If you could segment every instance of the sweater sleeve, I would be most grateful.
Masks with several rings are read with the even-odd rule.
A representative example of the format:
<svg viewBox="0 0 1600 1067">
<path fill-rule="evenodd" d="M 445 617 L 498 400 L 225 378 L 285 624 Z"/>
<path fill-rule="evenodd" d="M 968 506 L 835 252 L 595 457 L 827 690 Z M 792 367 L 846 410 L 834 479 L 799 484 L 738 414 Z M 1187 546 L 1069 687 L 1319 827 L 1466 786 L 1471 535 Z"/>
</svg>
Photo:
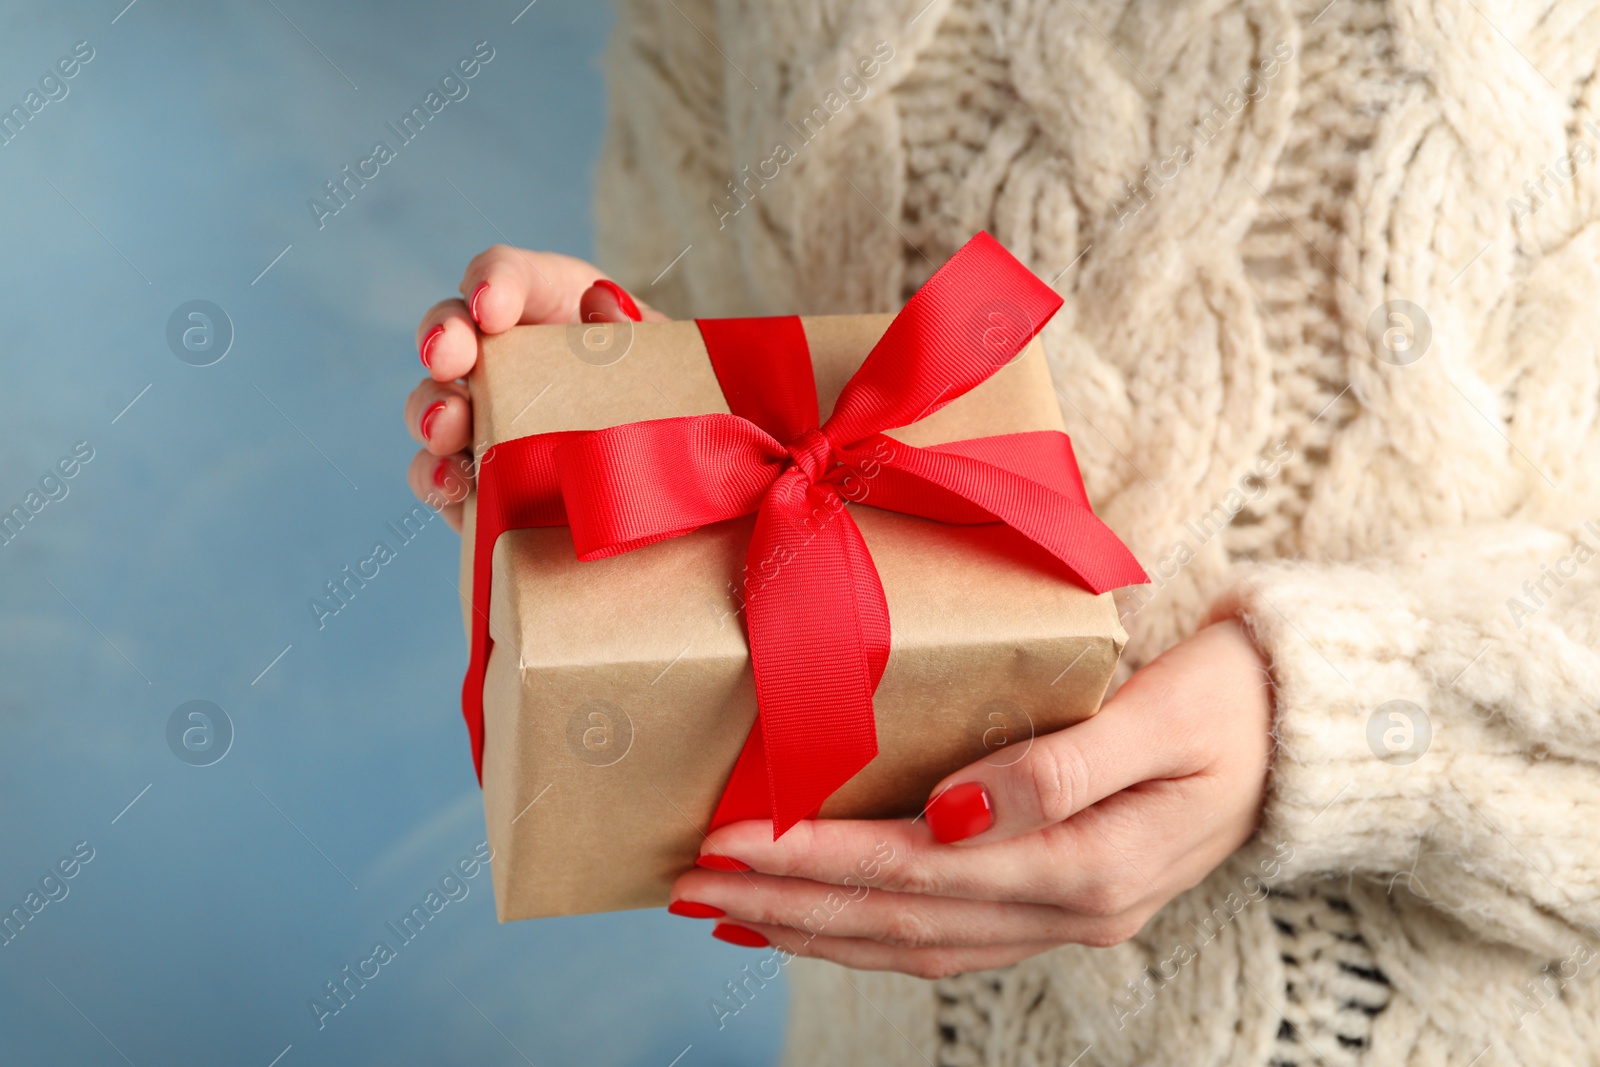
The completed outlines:
<svg viewBox="0 0 1600 1067">
<path fill-rule="evenodd" d="M 1600 809 L 1600 523 L 1562 531 L 1506 523 L 1418 539 L 1386 559 L 1327 565 L 1275 563 L 1246 568 L 1239 575 L 1240 614 L 1270 662 L 1276 693 L 1276 754 L 1261 833 L 1266 843 L 1293 849 L 1290 876 L 1320 871 L 1374 875 L 1454 915 L 1485 938 L 1559 950 L 1600 921 L 1600 836 L 1593 822 Z"/>
</svg>

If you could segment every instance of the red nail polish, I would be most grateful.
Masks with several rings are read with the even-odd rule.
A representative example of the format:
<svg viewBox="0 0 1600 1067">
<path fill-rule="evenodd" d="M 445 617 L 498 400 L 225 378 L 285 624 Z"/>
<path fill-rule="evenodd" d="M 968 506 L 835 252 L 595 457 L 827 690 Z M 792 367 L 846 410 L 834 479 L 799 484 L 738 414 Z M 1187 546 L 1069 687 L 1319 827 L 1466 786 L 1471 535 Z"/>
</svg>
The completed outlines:
<svg viewBox="0 0 1600 1067">
<path fill-rule="evenodd" d="M 989 792 L 981 782 L 965 782 L 952 787 L 939 794 L 928 805 L 925 812 L 929 826 L 936 840 L 941 843 L 952 843 L 969 838 L 990 828 L 994 822 L 994 810 Z"/>
<path fill-rule="evenodd" d="M 598 279 L 593 283 L 595 287 L 600 287 L 612 294 L 622 312 L 630 319 L 636 322 L 641 321 L 642 315 L 635 301 L 622 287 L 615 282 L 608 279 Z"/>
<path fill-rule="evenodd" d="M 420 425 L 420 431 L 425 441 L 431 439 L 431 429 L 434 421 L 446 406 L 446 402 L 441 400 L 433 403 L 427 408 L 421 418 Z"/>
<path fill-rule="evenodd" d="M 481 320 L 479 316 L 479 303 L 482 296 L 488 287 L 488 282 L 483 282 L 477 287 L 472 295 L 469 304 L 469 312 L 475 323 L 481 326 Z"/>
<path fill-rule="evenodd" d="M 436 324 L 425 337 L 420 349 L 420 358 L 423 365 L 431 370 L 432 349 L 435 343 L 445 330 L 443 324 Z"/>
<path fill-rule="evenodd" d="M 700 919 L 713 919 L 723 917 L 726 913 L 721 909 L 714 906 L 684 899 L 671 902 L 666 910 L 670 914 L 678 916 Z"/>
<path fill-rule="evenodd" d="M 696 865 L 706 869 L 733 872 L 745 872 L 753 870 L 749 865 L 731 857 L 718 854 L 703 854 L 697 858 Z"/>
<path fill-rule="evenodd" d="M 725 942 L 743 947 L 756 948 L 768 947 L 771 943 L 765 936 L 752 929 L 728 923 L 719 923 L 713 928 L 712 936 Z"/>
<path fill-rule="evenodd" d="M 450 459 L 442 458 L 435 465 L 431 474 L 431 480 L 437 488 L 443 489 L 448 478 Z"/>
</svg>

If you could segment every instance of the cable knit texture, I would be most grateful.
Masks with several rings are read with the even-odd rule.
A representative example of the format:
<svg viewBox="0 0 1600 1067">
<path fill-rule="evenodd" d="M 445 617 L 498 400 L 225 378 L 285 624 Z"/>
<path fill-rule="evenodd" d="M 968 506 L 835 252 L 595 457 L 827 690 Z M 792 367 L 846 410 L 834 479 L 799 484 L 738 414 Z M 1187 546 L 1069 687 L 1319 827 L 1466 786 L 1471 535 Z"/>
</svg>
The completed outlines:
<svg viewBox="0 0 1600 1067">
<path fill-rule="evenodd" d="M 1600 180 L 1600 0 L 639 0 L 622 3 L 608 63 L 612 112 L 597 199 L 601 261 L 645 298 L 680 316 L 893 310 L 975 230 L 988 229 L 1067 300 L 1043 341 L 1095 506 L 1155 577 L 1121 600 L 1131 671 L 1191 632 L 1230 589 L 1273 668 L 1278 745 L 1259 837 L 1121 946 L 1062 948 L 1006 970 L 933 982 L 795 961 L 788 1064 L 1020 1065 L 1600 1064 L 1600 713 Z"/>
</svg>

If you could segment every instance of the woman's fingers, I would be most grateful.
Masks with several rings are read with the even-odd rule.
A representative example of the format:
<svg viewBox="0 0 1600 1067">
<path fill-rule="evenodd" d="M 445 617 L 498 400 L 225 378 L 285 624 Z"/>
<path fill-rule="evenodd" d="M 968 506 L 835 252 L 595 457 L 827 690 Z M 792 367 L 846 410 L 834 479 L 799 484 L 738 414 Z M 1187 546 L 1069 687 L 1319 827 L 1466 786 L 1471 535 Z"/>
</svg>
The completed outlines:
<svg viewBox="0 0 1600 1067">
<path fill-rule="evenodd" d="M 471 418 L 470 401 L 466 387 L 458 382 L 423 379 L 407 398 L 404 409 L 404 421 L 413 438 L 424 444 L 424 448 L 415 454 L 408 467 L 407 480 L 415 495 L 428 506 L 438 511 L 451 528 L 459 532 L 462 527 L 463 502 L 472 490 L 475 470 L 469 449 L 471 442 Z"/>
<path fill-rule="evenodd" d="M 438 512 L 452 528 L 459 532 L 462 525 L 463 502 L 471 490 L 473 466 L 471 456 L 465 452 L 440 458 L 423 449 L 416 453 L 408 466 L 407 480 L 414 493 L 424 504 Z"/>
<path fill-rule="evenodd" d="M 416 335 L 419 357 L 435 381 L 446 382 L 466 377 L 476 363 L 480 334 L 495 334 L 520 324 L 622 321 L 664 321 L 666 316 L 638 302 L 618 284 L 604 277 L 595 266 L 571 257 L 498 245 L 486 250 L 470 263 L 460 285 L 463 298 L 440 301 L 421 319 Z"/>
<path fill-rule="evenodd" d="M 424 450 L 416 453 L 408 466 L 407 479 L 416 496 L 427 506 L 441 511 L 453 505 L 460 505 L 472 489 L 472 461 L 470 455 L 465 452 L 443 457 L 435 456 Z"/>
<path fill-rule="evenodd" d="M 729 858 L 757 872 L 846 886 L 858 881 L 891 892 L 1005 902 L 1050 904 L 1093 917 L 1112 917 L 1160 895 L 1169 872 L 1191 846 L 1171 833 L 1164 818 L 1147 830 L 1137 812 L 1172 807 L 1178 783 L 1152 783 L 1151 789 L 1110 799 L 1069 821 L 1029 835 L 970 848 L 954 848 L 936 841 L 921 820 L 806 820 L 773 842 L 770 821 L 731 823 L 712 832 L 702 847 L 701 858 L 724 866 Z"/>
<path fill-rule="evenodd" d="M 419 324 L 416 336 L 419 356 L 430 375 L 407 398 L 404 415 L 408 431 L 425 447 L 411 462 L 407 477 L 415 494 L 440 511 L 455 530 L 461 527 L 462 502 L 471 490 L 475 472 L 469 452 L 473 436 L 470 394 L 462 381 L 477 363 L 481 336 L 503 332 L 514 325 L 580 322 L 662 321 L 666 317 L 647 306 L 641 306 L 618 284 L 603 277 L 596 267 L 575 258 L 499 245 L 486 250 L 469 264 L 461 284 L 462 299 L 443 300 L 430 309 Z"/>
<path fill-rule="evenodd" d="M 558 254 L 497 245 L 476 256 L 467 267 L 459 288 L 469 317 L 485 335 L 501 333 L 515 325 L 577 322 L 579 298 L 602 275 L 598 268 L 582 260 Z"/>
<path fill-rule="evenodd" d="M 695 870 L 680 876 L 673 888 L 676 913 L 712 917 L 713 909 L 729 920 L 746 924 L 787 927 L 808 936 L 869 939 L 903 947 L 972 947 L 1067 942 L 1102 945 L 1123 941 L 1143 924 L 1139 913 L 1103 917 L 1079 915 L 1053 906 L 904 894 L 876 888 L 858 880 L 839 885 L 750 873 L 740 874 Z"/>
<path fill-rule="evenodd" d="M 419 356 L 435 381 L 449 381 L 465 377 L 476 363 L 480 335 L 498 334 L 516 325 L 577 322 L 579 300 L 601 274 L 594 266 L 570 257 L 497 245 L 476 256 L 469 264 L 459 287 L 463 298 L 443 301 L 431 308 L 419 325 L 417 336 Z"/>
<path fill-rule="evenodd" d="M 478 334 L 464 301 L 455 298 L 439 302 L 425 314 L 418 327 L 416 338 L 420 360 L 435 381 L 446 382 L 465 377 L 476 363 L 478 348 Z"/>
<path fill-rule="evenodd" d="M 470 448 L 472 425 L 470 400 L 467 388 L 459 383 L 424 380 L 412 392 L 406 402 L 404 416 L 407 427 L 413 437 L 435 456 L 445 456 Z"/>
<path fill-rule="evenodd" d="M 773 947 L 783 963 L 782 954 L 825 959 L 856 970 L 894 971 L 926 979 L 935 979 L 1007 966 L 1055 947 L 1053 943 L 952 948 L 948 947 L 906 948 L 866 939 L 822 936 L 814 937 L 783 927 L 718 921 L 712 935 L 732 944 L 753 948 Z"/>
<path fill-rule="evenodd" d="M 1094 720 L 1035 741 L 1025 758 L 1008 767 L 977 764 L 945 781 L 922 821 L 804 821 L 773 842 L 771 822 L 753 821 L 722 826 L 708 836 L 698 862 L 710 870 L 685 873 L 673 889 L 680 914 L 718 917 L 722 939 L 828 958 L 855 967 L 893 969 L 929 977 L 1009 963 L 1062 940 L 1108 946 L 1131 937 L 1157 908 L 1202 880 L 1249 836 L 1256 824 L 1270 746 L 1270 698 L 1260 654 L 1236 622 L 1214 625 L 1179 644 L 1130 679 Z"/>
</svg>

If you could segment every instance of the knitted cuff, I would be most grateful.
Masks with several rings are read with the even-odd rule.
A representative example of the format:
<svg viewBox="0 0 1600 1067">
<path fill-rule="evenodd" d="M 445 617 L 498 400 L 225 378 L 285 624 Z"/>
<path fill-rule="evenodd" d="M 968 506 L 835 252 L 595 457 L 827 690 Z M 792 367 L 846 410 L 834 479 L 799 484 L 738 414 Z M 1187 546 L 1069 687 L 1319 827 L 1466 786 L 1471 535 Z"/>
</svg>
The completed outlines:
<svg viewBox="0 0 1600 1067">
<path fill-rule="evenodd" d="M 1280 867 L 1267 880 L 1324 872 L 1376 875 L 1458 918 L 1484 937 L 1549 952 L 1564 951 L 1576 932 L 1600 937 L 1600 859 L 1591 814 L 1600 808 L 1600 731 L 1593 708 L 1600 706 L 1600 583 L 1588 572 L 1571 579 L 1531 617 L 1504 602 L 1523 574 L 1542 574 L 1538 561 L 1572 551 L 1569 539 L 1546 531 L 1460 531 L 1456 539 L 1359 565 L 1268 564 L 1241 572 L 1236 610 L 1268 659 L 1275 688 L 1275 754 L 1259 845 L 1274 849 Z"/>
<path fill-rule="evenodd" d="M 1312 871 L 1404 871 L 1411 865 L 1437 789 L 1448 786 L 1437 777 L 1445 764 L 1427 707 L 1435 688 L 1418 665 L 1418 650 L 1427 624 L 1412 611 L 1405 592 L 1372 571 L 1360 567 L 1273 565 L 1250 571 L 1240 579 L 1238 615 L 1269 662 L 1275 691 L 1275 751 L 1261 833 L 1262 843 L 1278 851 L 1288 877 Z"/>
</svg>

